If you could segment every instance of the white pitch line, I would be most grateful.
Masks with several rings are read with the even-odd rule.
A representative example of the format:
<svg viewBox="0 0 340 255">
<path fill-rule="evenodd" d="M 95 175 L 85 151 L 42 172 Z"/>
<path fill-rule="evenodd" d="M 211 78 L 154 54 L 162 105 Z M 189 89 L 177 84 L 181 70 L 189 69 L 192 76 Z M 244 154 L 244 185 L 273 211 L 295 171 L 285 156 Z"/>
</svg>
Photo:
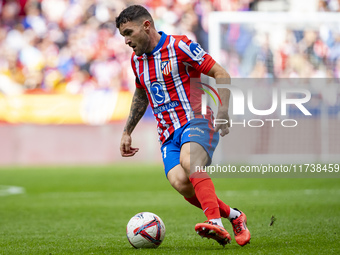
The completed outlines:
<svg viewBox="0 0 340 255">
<path fill-rule="evenodd" d="M 26 192 L 24 188 L 23 187 L 15 186 L 4 185 L 0 185 L 0 196 L 7 196 L 19 194 L 24 194 Z"/>
</svg>

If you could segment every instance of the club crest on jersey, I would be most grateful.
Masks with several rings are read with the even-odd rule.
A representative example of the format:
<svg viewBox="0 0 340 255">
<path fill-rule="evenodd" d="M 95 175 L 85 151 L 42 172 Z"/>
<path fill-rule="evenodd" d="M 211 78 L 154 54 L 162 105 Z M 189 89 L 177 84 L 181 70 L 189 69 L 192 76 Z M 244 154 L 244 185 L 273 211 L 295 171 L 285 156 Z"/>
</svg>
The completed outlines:
<svg viewBox="0 0 340 255">
<path fill-rule="evenodd" d="M 161 70 L 164 75 L 169 75 L 172 70 L 171 62 L 168 60 L 169 61 L 165 61 L 161 62 Z"/>
</svg>

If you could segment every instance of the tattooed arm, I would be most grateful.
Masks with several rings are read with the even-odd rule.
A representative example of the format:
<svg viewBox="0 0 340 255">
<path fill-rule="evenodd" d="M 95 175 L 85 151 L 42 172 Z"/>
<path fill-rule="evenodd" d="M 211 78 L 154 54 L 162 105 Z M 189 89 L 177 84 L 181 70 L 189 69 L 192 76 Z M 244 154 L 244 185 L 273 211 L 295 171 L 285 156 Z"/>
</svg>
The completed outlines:
<svg viewBox="0 0 340 255">
<path fill-rule="evenodd" d="M 146 94 L 144 90 L 136 88 L 136 90 L 134 94 L 128 119 L 124 128 L 123 134 L 121 140 L 120 150 L 123 157 L 129 157 L 134 155 L 140 149 L 136 148 L 132 148 L 131 145 L 132 142 L 131 135 L 135 127 L 144 114 L 147 108 L 149 102 Z"/>
</svg>

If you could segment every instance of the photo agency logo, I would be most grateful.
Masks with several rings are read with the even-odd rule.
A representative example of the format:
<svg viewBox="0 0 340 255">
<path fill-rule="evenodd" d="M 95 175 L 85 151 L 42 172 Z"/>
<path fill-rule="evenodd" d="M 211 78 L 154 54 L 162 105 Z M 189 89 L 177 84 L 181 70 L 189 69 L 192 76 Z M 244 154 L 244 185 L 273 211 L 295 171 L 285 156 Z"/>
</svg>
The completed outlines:
<svg viewBox="0 0 340 255">
<path fill-rule="evenodd" d="M 240 87 L 228 84 L 213 84 L 210 81 L 210 85 L 205 83 L 197 82 L 202 85 L 201 91 L 202 89 L 205 93 L 201 95 L 201 115 L 207 115 L 208 96 L 212 99 L 217 107 L 217 103 L 214 96 L 219 100 L 220 105 L 223 105 L 220 96 L 216 90 L 226 88 L 230 90 L 232 105 L 232 111 L 229 112 L 230 116 L 245 116 L 246 110 L 255 116 L 259 116 L 260 117 L 248 119 L 244 118 L 238 118 L 235 122 L 231 117 L 229 120 L 225 119 L 214 119 L 213 124 L 214 127 L 219 124 L 229 124 L 231 127 L 236 125 L 245 127 L 247 126 L 257 128 L 265 125 L 269 125 L 274 128 L 276 124 L 286 128 L 296 127 L 298 123 L 297 119 L 287 118 L 288 114 L 287 113 L 288 106 L 295 106 L 303 115 L 308 116 L 312 115 L 304 105 L 311 100 L 311 93 L 309 90 L 302 88 L 274 88 L 268 87 L 268 90 L 271 91 L 271 98 L 264 98 L 271 103 L 270 108 L 264 109 L 256 109 L 254 105 L 254 93 L 253 89 L 246 89 L 244 93 Z M 275 114 L 282 117 L 280 118 L 270 118 L 269 115 Z M 210 92 L 211 90 L 215 95 L 215 96 Z"/>
<path fill-rule="evenodd" d="M 201 82 L 197 82 L 202 85 L 201 89 L 200 87 L 198 88 L 206 93 L 207 94 L 202 94 L 202 104 L 201 111 L 202 115 L 205 115 L 206 113 L 207 99 L 207 95 L 209 95 L 211 99 L 212 99 L 216 106 L 217 106 L 217 103 L 213 95 L 208 89 L 209 89 L 215 94 L 218 99 L 221 106 L 223 105 L 223 104 L 219 95 L 217 91 L 211 86 L 207 84 Z M 207 88 L 202 88 L 205 87 Z"/>
</svg>

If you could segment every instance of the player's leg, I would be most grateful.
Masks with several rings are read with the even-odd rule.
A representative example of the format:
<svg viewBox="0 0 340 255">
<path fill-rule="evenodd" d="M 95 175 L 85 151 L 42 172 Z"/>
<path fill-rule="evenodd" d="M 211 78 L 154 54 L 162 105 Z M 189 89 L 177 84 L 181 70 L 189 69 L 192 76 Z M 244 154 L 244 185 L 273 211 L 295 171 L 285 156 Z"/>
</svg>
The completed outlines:
<svg viewBox="0 0 340 255">
<path fill-rule="evenodd" d="M 200 144 L 193 142 L 189 142 L 182 145 L 180 160 L 181 164 L 183 168 L 190 180 L 195 190 L 195 195 L 191 197 L 189 202 L 196 204 L 199 202 L 208 219 L 209 220 L 214 219 L 218 219 L 222 216 L 224 217 L 228 217 L 230 212 L 230 207 L 221 201 L 216 195 L 214 185 L 211 179 L 207 173 L 203 172 L 197 171 L 196 166 L 203 166 L 207 164 L 209 157 L 204 148 Z"/>
<path fill-rule="evenodd" d="M 209 159 L 209 157 L 203 147 L 197 143 L 193 142 L 189 142 L 182 145 L 181 149 L 180 160 L 181 165 L 194 188 L 195 192 L 197 198 L 200 203 L 203 210 L 208 219 L 208 220 L 221 218 L 220 213 L 214 186 L 211 179 L 207 173 L 200 171 L 195 171 L 197 166 L 205 166 Z"/>
<path fill-rule="evenodd" d="M 176 133 L 175 130 L 175 134 L 163 144 L 161 148 L 164 165 L 165 169 L 165 173 L 170 183 L 178 192 L 184 196 L 186 200 L 197 207 L 201 208 L 201 205 L 196 196 L 194 187 L 191 181 L 190 181 L 186 172 L 180 164 L 180 158 L 181 150 L 180 143 L 178 139 L 181 137 L 183 141 L 182 141 L 185 145 L 185 139 L 184 139 L 181 131 Z M 230 208 L 216 197 L 221 215 L 224 217 L 229 214 L 228 209 Z M 208 159 L 204 150 L 202 151 L 197 151 L 200 155 L 195 154 L 195 158 L 203 159 L 203 162 L 197 162 L 202 165 L 206 161 L 204 160 L 209 160 L 209 156 Z M 223 245 L 227 242 L 222 237 L 222 240 L 217 240 Z M 182 164 L 189 164 L 184 159 L 182 156 Z M 221 231 L 220 229 L 216 229 L 216 226 L 212 226 L 216 231 Z M 204 236 L 206 231 L 203 230 Z M 187 136 L 186 141 L 189 141 Z M 190 156 L 185 158 L 190 159 Z M 211 226 L 207 226 L 210 228 Z"/>
<path fill-rule="evenodd" d="M 210 164 L 213 152 L 218 143 L 219 137 L 218 133 L 215 133 L 211 123 L 205 119 L 194 119 L 190 121 L 189 127 L 184 130 L 181 136 L 181 141 L 180 162 L 194 188 L 196 197 L 200 204 L 208 220 L 212 220 L 221 226 L 222 226 L 220 209 L 227 209 L 222 215 L 230 214 L 227 206 L 222 205 L 220 208 L 218 199 L 215 193 L 214 185 L 208 174 L 203 171 L 202 167 Z M 190 200 L 195 203 L 194 198 Z M 209 150 L 210 154 L 207 154 Z"/>
<path fill-rule="evenodd" d="M 197 205 L 197 199 L 202 206 L 202 208 L 206 208 L 201 200 L 206 198 L 199 196 L 200 191 L 196 191 L 202 186 L 208 186 L 208 192 L 202 192 L 204 195 L 209 194 L 210 199 L 215 198 L 217 202 L 219 210 L 221 216 L 229 219 L 232 224 L 236 240 L 238 244 L 243 245 L 247 244 L 250 239 L 250 233 L 246 226 L 246 218 L 243 213 L 236 209 L 231 208 L 222 201 L 216 196 L 214 186 L 210 178 L 206 173 L 198 171 L 201 166 L 209 165 L 215 148 L 218 142 L 218 133 L 215 133 L 211 125 L 203 120 L 197 120 L 191 124 L 190 132 L 182 135 L 182 144 L 180 161 L 195 189 L 196 201 L 195 197 L 191 197 L 189 202 Z M 217 223 L 221 220 L 219 219 L 210 219 L 207 214 L 207 219 Z"/>
<path fill-rule="evenodd" d="M 250 233 L 246 225 L 247 221 L 246 215 L 242 212 L 235 208 L 233 210 L 216 196 L 215 189 L 210 177 L 204 172 L 199 172 L 195 171 L 196 166 L 203 166 L 206 159 L 205 157 L 201 158 L 204 160 L 199 160 L 203 153 L 202 150 L 205 151 L 201 145 L 191 142 L 192 143 L 187 143 L 182 146 L 180 160 L 181 164 L 186 172 L 186 174 L 190 176 L 190 180 L 194 188 L 196 196 L 208 219 L 208 223 L 200 223 L 196 225 L 195 230 L 203 237 L 213 238 L 221 244 L 224 245 L 230 242 L 230 236 L 224 228 L 221 221 L 221 216 L 228 218 L 232 224 L 236 242 L 242 246 L 246 245 L 250 240 Z M 210 226 L 207 224 L 217 224 L 222 228 L 218 228 L 215 226 Z M 215 208 L 217 203 L 219 215 L 215 209 L 211 210 L 209 208 Z M 220 235 L 214 235 L 217 231 L 221 231 Z M 191 198 L 191 202 L 195 203 L 195 199 Z M 191 162 L 186 161 L 188 157 Z"/>
<path fill-rule="evenodd" d="M 186 172 L 180 164 L 180 159 L 181 149 L 179 145 L 176 141 L 176 134 L 163 144 L 161 149 L 165 170 L 166 175 L 171 185 L 190 202 L 190 198 L 192 198 L 195 194 L 195 190 L 191 180 L 190 181 Z M 222 227 L 216 225 L 211 222 L 207 223 L 202 223 L 200 231 L 201 235 L 209 238 L 213 238 L 223 245 L 227 244 L 231 239 L 229 233 Z M 197 201 L 196 206 L 200 208 L 200 202 Z M 218 204 L 217 206 L 213 205 L 217 208 L 217 211 L 219 211 Z M 220 217 L 219 214 L 212 217 Z M 201 156 L 205 157 L 203 152 Z M 203 186 L 202 192 L 204 192 L 204 188 Z M 223 224 L 220 222 L 221 226 Z"/>
<path fill-rule="evenodd" d="M 224 228 L 221 219 L 220 210 L 215 192 L 215 189 L 211 179 L 208 174 L 202 171 L 194 171 L 194 166 L 203 166 L 207 164 L 209 157 L 203 147 L 196 143 L 189 142 L 182 145 L 180 159 L 181 164 L 195 191 L 196 196 L 208 220 L 203 223 L 196 224 L 195 229 L 200 236 L 214 239 L 222 245 L 224 246 L 231 241 L 230 235 Z"/>
<path fill-rule="evenodd" d="M 185 199 L 189 199 L 195 195 L 195 192 L 193 187 L 183 168 L 181 167 L 180 162 L 180 145 L 179 138 L 177 133 L 181 133 L 176 131 L 161 147 L 163 161 L 164 165 L 165 174 L 170 183 L 174 189 L 184 196 Z M 201 205 L 196 204 L 197 207 Z"/>
</svg>

